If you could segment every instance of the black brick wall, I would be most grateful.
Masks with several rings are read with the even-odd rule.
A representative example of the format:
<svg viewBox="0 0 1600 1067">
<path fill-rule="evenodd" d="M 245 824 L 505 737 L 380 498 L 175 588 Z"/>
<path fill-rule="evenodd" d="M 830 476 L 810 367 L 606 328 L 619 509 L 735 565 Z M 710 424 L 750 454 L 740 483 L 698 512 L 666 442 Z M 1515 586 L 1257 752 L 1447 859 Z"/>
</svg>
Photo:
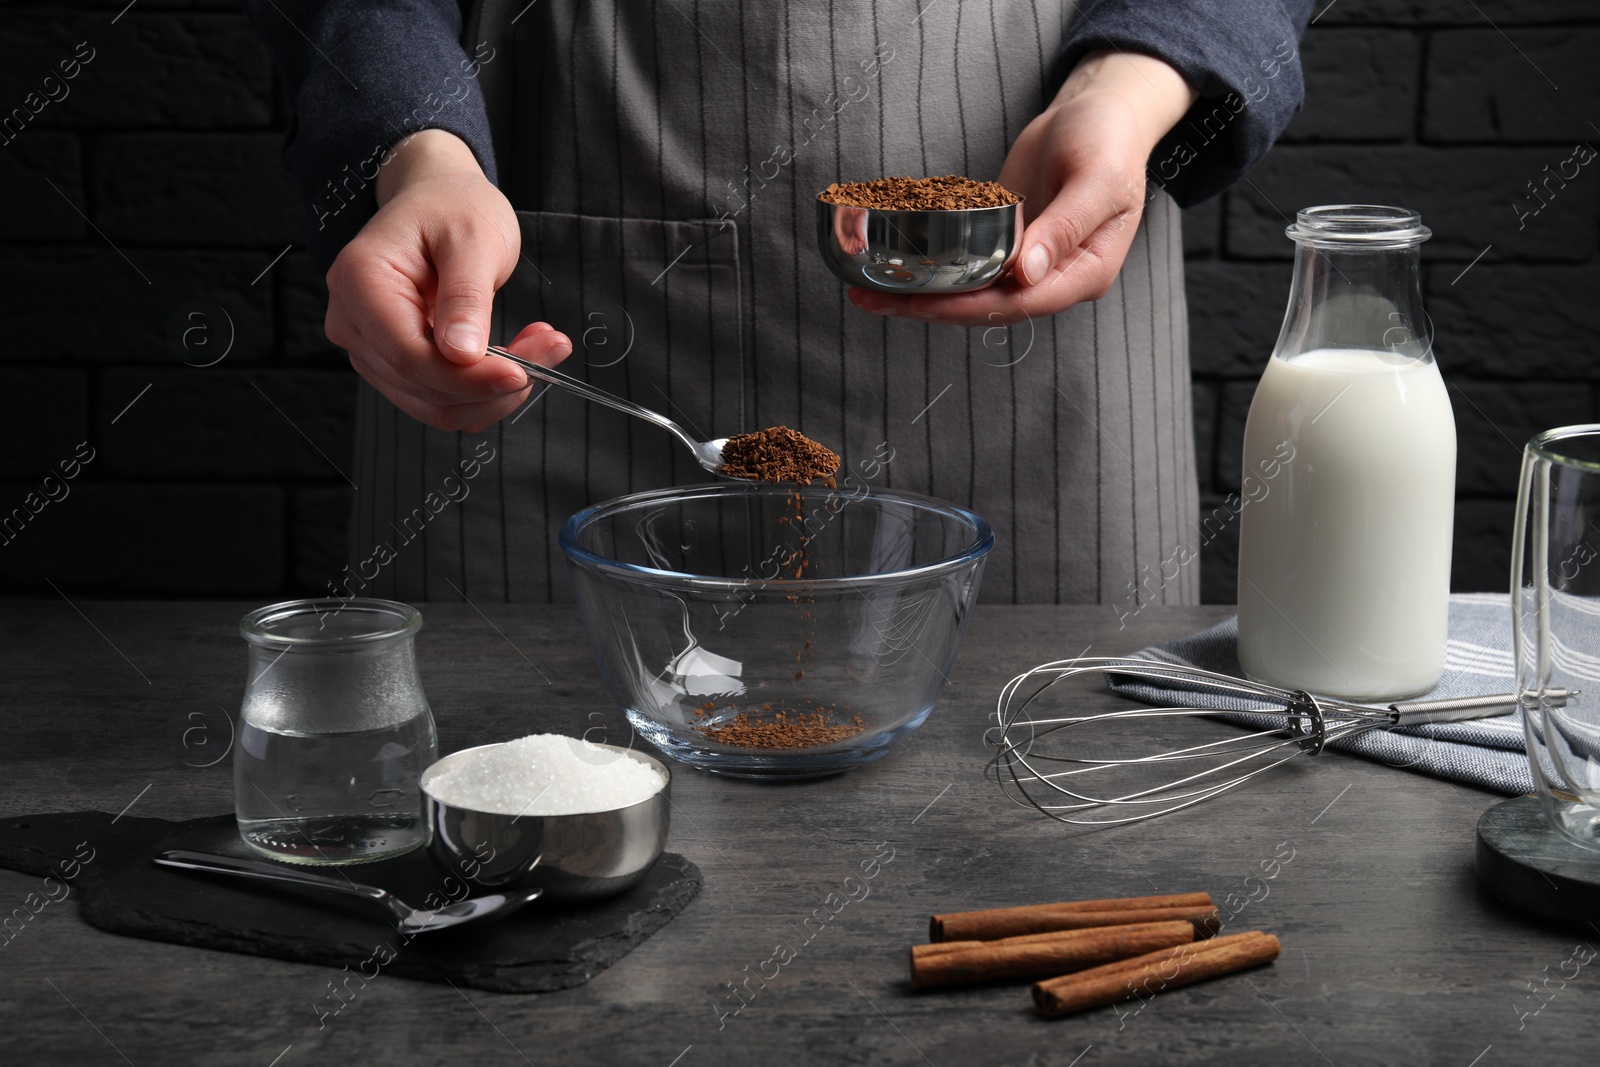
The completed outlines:
<svg viewBox="0 0 1600 1067">
<path fill-rule="evenodd" d="M 267 59 L 235 6 L 216 0 L 99 0 L 54 5 L 0 4 L 0 121 L 75 60 L 67 95 L 0 130 L 0 311 L 0 521 L 22 507 L 27 521 L 0 527 L 0 590 L 94 594 L 268 597 L 317 591 L 342 566 L 353 377 L 321 335 L 321 284 L 309 269 L 287 180 L 276 161 L 289 114 Z M 1600 142 L 1600 6 L 1589 0 L 1333 0 L 1303 43 L 1309 100 L 1282 143 L 1235 192 L 1188 212 L 1186 225 L 1202 499 L 1213 505 L 1237 484 L 1242 417 L 1281 320 L 1291 260 L 1282 216 L 1310 203 L 1373 199 L 1418 207 L 1437 235 L 1425 249 L 1427 301 L 1439 330 L 1438 354 L 1455 402 L 1462 455 L 1455 569 L 1458 589 L 1503 588 L 1518 447 L 1538 428 L 1596 417 L 1600 163 L 1592 164 L 1519 229 L 1512 203 L 1582 141 Z M 1233 600 L 1232 530 L 1209 546 L 1203 563 L 1206 600 Z M 70 482 L 59 473 L 85 440 L 95 453 Z M 186 367 L 172 341 L 188 325 L 189 363 Z"/>
<path fill-rule="evenodd" d="M 0 131 L 0 308 L 7 326 L 0 348 L 0 518 L 45 496 L 45 478 L 86 439 L 96 452 L 85 468 L 19 530 L 0 530 L 0 590 L 71 594 L 269 597 L 317 590 L 343 565 L 343 527 L 350 490 L 338 468 L 348 466 L 354 376 L 321 336 L 321 313 L 288 180 L 277 160 L 290 115 L 267 58 L 236 4 L 215 0 L 6 5 L 0 13 L 0 120 L 89 42 L 93 55 L 25 128 Z M 186 366 L 168 337 L 194 325 L 189 362 L 211 366 Z M 210 305 L 227 315 L 182 319 L 181 308 Z"/>
</svg>

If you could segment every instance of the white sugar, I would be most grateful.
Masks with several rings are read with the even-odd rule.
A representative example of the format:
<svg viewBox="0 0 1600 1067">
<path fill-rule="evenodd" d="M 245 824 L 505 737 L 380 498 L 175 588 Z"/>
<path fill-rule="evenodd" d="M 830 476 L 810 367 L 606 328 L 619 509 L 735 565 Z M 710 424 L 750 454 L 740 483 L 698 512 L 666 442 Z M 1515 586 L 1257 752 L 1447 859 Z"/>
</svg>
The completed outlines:
<svg viewBox="0 0 1600 1067">
<path fill-rule="evenodd" d="M 536 734 L 489 747 L 459 765 L 428 780 L 426 791 L 446 805 L 489 813 L 534 816 L 591 813 L 623 808 L 654 796 L 668 783 L 665 774 L 626 753 L 580 739 L 556 734 Z"/>
</svg>

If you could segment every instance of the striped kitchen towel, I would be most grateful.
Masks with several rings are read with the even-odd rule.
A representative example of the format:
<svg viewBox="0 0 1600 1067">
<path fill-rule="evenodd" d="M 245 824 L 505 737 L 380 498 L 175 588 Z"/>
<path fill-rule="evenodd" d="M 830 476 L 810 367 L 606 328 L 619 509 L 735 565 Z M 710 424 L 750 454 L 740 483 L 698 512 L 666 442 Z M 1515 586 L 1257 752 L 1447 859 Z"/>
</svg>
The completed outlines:
<svg viewBox="0 0 1600 1067">
<path fill-rule="evenodd" d="M 1523 725 L 1520 710 L 1506 715 L 1470 721 L 1371 731 L 1329 743 L 1329 747 L 1361 755 L 1395 767 L 1464 782 L 1509 795 L 1532 793 L 1534 788 L 1524 748 Z M 1504 594 L 1457 594 L 1450 597 L 1446 664 L 1440 683 L 1418 700 L 1512 692 L 1515 686 L 1509 602 Z M 1237 617 L 1199 632 L 1139 651 L 1130 658 L 1170 662 L 1243 677 L 1237 657 Z M 1112 690 L 1145 703 L 1225 709 L 1252 708 L 1266 710 L 1275 706 L 1215 693 L 1123 677 L 1112 681 Z M 1258 729 L 1271 722 L 1251 713 L 1219 717 Z"/>
</svg>

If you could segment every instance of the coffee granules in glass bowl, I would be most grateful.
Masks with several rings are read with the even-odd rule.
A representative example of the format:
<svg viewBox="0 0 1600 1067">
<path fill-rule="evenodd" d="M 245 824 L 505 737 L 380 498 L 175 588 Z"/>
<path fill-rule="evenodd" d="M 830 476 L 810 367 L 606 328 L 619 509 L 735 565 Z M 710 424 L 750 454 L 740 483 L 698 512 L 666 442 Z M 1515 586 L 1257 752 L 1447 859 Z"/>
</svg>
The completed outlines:
<svg viewBox="0 0 1600 1067">
<path fill-rule="evenodd" d="M 731 705 L 719 710 L 714 702 L 692 709 L 693 729 L 708 740 L 736 749 L 793 750 L 825 746 L 852 738 L 867 728 L 860 716 L 840 720 L 836 702 L 827 707 L 809 697 L 801 697 L 796 706 L 774 708 L 771 702 L 745 711 Z M 723 475 L 773 482 L 822 482 L 831 489 L 842 461 L 836 453 L 788 427 L 774 427 L 758 432 L 731 436 L 723 446 Z M 781 563 L 785 578 L 802 579 L 810 562 L 809 548 L 813 535 L 804 529 L 805 499 L 802 490 L 795 488 L 786 495 L 785 503 L 792 513 L 778 518 L 779 524 L 795 524 L 801 528 L 799 543 Z M 810 596 L 801 588 L 784 595 L 788 602 L 800 606 L 803 645 L 793 656 L 797 665 L 811 661 L 816 635 Z M 804 665 L 793 671 L 793 682 L 799 684 L 805 677 Z"/>
<path fill-rule="evenodd" d="M 847 721 L 840 720 L 834 709 L 818 706 L 815 711 L 773 709 L 770 703 L 754 716 L 748 711 L 739 711 L 721 722 L 697 724 L 694 729 L 709 740 L 732 747 L 783 750 L 817 747 L 849 739 L 865 730 L 863 721 L 858 715 Z M 713 714 L 714 704 L 693 710 L 694 717 L 703 719 Z"/>
<path fill-rule="evenodd" d="M 727 476 L 774 482 L 790 481 L 808 483 L 814 480 L 831 478 L 840 467 L 841 459 L 838 455 L 824 446 L 787 427 L 773 427 L 764 430 L 730 437 L 724 445 L 722 473 Z"/>
<path fill-rule="evenodd" d="M 864 182 L 833 183 L 818 197 L 826 203 L 882 210 L 959 210 L 1001 207 L 1018 203 L 1021 197 L 995 182 L 974 180 L 959 176 L 915 178 L 890 177 Z"/>
</svg>

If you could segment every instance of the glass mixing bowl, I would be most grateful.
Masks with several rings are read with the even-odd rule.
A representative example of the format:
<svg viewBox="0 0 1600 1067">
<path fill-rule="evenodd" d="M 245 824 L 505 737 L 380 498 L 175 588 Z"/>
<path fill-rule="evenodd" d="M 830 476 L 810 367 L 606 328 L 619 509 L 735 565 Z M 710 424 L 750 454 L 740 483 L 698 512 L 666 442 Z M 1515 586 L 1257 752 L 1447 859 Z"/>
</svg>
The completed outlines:
<svg viewBox="0 0 1600 1067">
<path fill-rule="evenodd" d="M 986 521 L 969 511 L 923 496 L 883 490 L 722 483 L 633 494 L 595 505 L 571 517 L 560 533 L 584 623 L 605 679 L 636 730 L 664 753 L 691 766 L 746 777 L 801 777 L 835 773 L 881 757 L 929 715 L 953 667 L 994 536 Z"/>
</svg>

